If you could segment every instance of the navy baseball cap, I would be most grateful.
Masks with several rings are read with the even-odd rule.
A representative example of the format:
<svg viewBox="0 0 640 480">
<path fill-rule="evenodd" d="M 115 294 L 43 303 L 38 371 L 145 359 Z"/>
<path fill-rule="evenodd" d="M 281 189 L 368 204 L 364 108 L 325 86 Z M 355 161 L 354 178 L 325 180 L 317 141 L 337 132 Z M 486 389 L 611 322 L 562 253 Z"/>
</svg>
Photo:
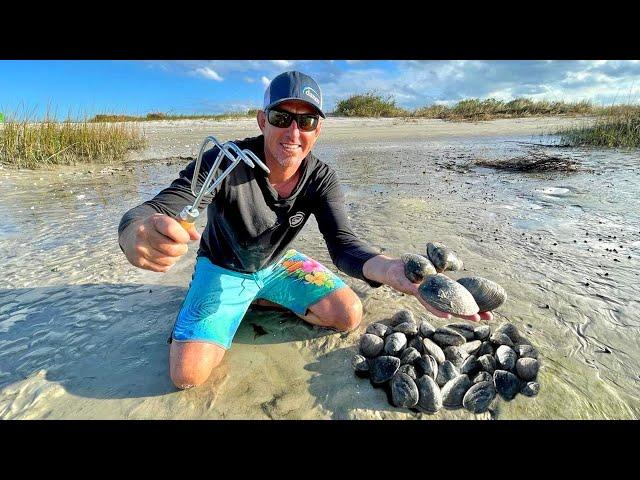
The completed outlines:
<svg viewBox="0 0 640 480">
<path fill-rule="evenodd" d="M 323 118 L 326 118 L 322 108 L 322 94 L 319 86 L 310 76 L 298 71 L 289 71 L 276 76 L 270 83 L 265 92 L 264 97 L 263 110 L 266 110 L 288 100 L 301 100 L 313 106 Z"/>
</svg>

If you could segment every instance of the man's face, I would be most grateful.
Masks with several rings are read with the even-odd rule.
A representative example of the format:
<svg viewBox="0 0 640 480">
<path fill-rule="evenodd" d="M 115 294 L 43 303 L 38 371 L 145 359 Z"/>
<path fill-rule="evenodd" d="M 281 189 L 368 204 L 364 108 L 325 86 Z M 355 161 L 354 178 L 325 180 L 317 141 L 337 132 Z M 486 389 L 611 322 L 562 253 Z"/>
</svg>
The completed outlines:
<svg viewBox="0 0 640 480">
<path fill-rule="evenodd" d="M 322 117 L 320 117 L 318 125 L 314 131 L 306 132 L 299 129 L 295 119 L 288 128 L 279 128 L 269 124 L 265 111 L 259 111 L 257 118 L 259 126 L 265 138 L 265 152 L 267 159 L 271 158 L 283 167 L 298 167 L 302 160 L 308 155 L 320 134 L 322 126 Z M 317 114 L 317 110 L 305 102 L 294 100 L 280 103 L 275 109 L 295 113 L 308 113 Z"/>
</svg>

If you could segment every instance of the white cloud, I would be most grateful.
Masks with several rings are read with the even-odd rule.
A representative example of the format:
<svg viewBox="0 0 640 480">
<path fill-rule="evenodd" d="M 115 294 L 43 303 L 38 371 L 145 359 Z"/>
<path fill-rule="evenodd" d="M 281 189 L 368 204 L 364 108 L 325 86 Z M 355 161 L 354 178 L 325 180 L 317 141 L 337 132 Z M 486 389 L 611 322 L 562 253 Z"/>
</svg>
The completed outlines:
<svg viewBox="0 0 640 480">
<path fill-rule="evenodd" d="M 286 60 L 272 60 L 271 62 L 275 65 L 279 67 L 286 68 L 288 68 L 294 65 L 294 62 L 293 62 Z"/>
<path fill-rule="evenodd" d="M 261 79 L 261 81 L 265 88 L 269 85 L 270 81 L 266 76 L 262 76 Z"/>
<path fill-rule="evenodd" d="M 208 67 L 203 67 L 195 69 L 194 74 L 198 75 L 199 76 L 221 82 L 224 80 L 217 72 L 212 69 Z"/>
</svg>

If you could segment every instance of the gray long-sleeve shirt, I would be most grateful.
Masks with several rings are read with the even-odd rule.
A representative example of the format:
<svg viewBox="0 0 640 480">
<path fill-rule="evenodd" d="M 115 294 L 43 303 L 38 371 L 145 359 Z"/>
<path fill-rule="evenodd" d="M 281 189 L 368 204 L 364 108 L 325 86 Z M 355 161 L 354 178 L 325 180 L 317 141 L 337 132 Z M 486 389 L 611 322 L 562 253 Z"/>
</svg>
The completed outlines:
<svg viewBox="0 0 640 480">
<path fill-rule="evenodd" d="M 373 287 L 381 285 L 363 277 L 362 268 L 365 262 L 379 253 L 358 238 L 350 227 L 345 209 L 344 194 L 334 170 L 309 152 L 301 165 L 301 175 L 297 185 L 289 197 L 281 199 L 268 180 L 268 174 L 258 167 L 252 169 L 242 161 L 213 193 L 203 198 L 200 209 L 207 205 L 207 224 L 202 236 L 198 254 L 206 256 L 215 264 L 228 269 L 249 273 L 265 268 L 278 260 L 301 230 L 311 214 L 315 216 L 333 262 L 340 270 L 352 277 L 363 280 Z M 179 177 L 152 199 L 126 212 L 119 225 L 119 234 L 132 222 L 160 212 L 175 218 L 185 205 L 191 205 L 195 199 L 190 187 L 195 165 L 195 160 L 179 173 Z M 242 149 L 248 148 L 264 162 L 264 136 L 260 136 L 234 142 Z M 217 146 L 203 155 L 196 192 L 212 166 L 218 153 Z M 225 157 L 218 174 L 231 163 Z"/>
</svg>

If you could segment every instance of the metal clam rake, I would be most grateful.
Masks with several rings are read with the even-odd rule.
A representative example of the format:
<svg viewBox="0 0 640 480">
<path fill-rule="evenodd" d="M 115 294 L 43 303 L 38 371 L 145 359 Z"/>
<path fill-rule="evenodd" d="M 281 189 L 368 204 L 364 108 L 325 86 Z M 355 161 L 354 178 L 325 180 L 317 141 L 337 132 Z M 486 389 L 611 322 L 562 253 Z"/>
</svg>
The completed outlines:
<svg viewBox="0 0 640 480">
<path fill-rule="evenodd" d="M 192 227 L 199 214 L 198 206 L 205 195 L 211 193 L 237 166 L 242 160 L 250 167 L 255 169 L 255 163 L 268 173 L 270 173 L 269 169 L 254 153 L 247 149 L 242 150 L 235 143 L 228 141 L 222 144 L 214 136 L 207 136 L 201 145 L 194 170 L 191 185 L 191 192 L 196 197 L 192 205 L 185 206 L 178 216 L 177 221 L 187 230 Z M 212 143 L 219 148 L 219 152 L 200 189 L 199 193 L 195 193 L 203 154 L 208 143 Z M 214 176 L 222 160 L 225 156 L 232 161 L 231 165 L 214 181 Z"/>
</svg>

